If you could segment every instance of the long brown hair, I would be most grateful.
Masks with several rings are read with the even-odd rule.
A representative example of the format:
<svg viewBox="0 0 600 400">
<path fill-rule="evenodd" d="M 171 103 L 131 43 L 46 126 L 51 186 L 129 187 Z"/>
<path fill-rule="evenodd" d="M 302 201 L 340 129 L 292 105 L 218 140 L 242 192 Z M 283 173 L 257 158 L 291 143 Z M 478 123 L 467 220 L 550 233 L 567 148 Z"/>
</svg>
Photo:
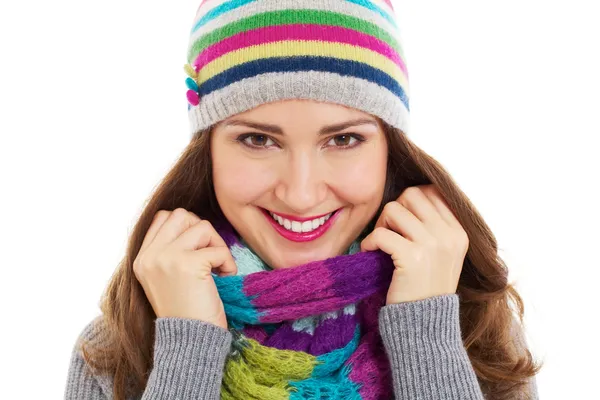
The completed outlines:
<svg viewBox="0 0 600 400">
<path fill-rule="evenodd" d="M 386 188 L 380 211 L 387 202 L 394 200 L 409 186 L 435 184 L 468 234 L 469 246 L 457 290 L 460 301 L 460 322 L 463 342 L 486 398 L 493 400 L 527 398 L 527 381 L 542 368 L 526 347 L 516 345 L 515 335 L 523 336 L 524 303 L 512 283 L 508 283 L 508 268 L 498 254 L 497 242 L 490 229 L 467 197 L 441 165 L 409 140 L 403 132 L 380 121 L 386 134 L 389 150 Z M 154 325 L 156 316 L 133 272 L 132 265 L 154 216 L 160 209 L 171 210 L 181 207 L 207 220 L 223 217 L 214 194 L 211 177 L 210 137 L 213 129 L 209 128 L 192 139 L 174 166 L 157 187 L 147 203 L 129 238 L 126 252 L 109 283 L 100 303 L 102 313 L 103 341 L 85 342 L 82 349 L 84 360 L 99 374 L 110 374 L 113 378 L 114 400 L 122 400 L 142 393 L 153 365 Z M 378 214 L 367 228 L 375 222 Z"/>
</svg>

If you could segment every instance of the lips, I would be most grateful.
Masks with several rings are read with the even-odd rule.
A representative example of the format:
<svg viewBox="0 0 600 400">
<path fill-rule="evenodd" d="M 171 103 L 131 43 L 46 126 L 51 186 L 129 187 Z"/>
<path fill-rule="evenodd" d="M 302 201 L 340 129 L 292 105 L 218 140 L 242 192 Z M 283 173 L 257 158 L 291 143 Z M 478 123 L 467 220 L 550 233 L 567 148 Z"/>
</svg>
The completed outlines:
<svg viewBox="0 0 600 400">
<path fill-rule="evenodd" d="M 274 213 L 265 209 L 260 209 L 265 216 L 278 233 L 282 235 L 286 239 L 297 242 L 304 242 L 314 240 L 323 235 L 333 224 L 340 213 L 341 209 L 323 215 L 304 218 L 292 217 L 286 214 Z"/>
</svg>

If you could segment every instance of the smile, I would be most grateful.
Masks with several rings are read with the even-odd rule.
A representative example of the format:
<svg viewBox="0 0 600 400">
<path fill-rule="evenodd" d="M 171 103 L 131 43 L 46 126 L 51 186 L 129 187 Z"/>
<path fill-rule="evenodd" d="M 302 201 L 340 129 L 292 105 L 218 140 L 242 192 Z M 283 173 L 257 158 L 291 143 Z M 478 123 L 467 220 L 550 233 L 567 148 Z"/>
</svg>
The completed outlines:
<svg viewBox="0 0 600 400">
<path fill-rule="evenodd" d="M 301 218 L 275 213 L 265 209 L 261 209 L 275 230 L 285 238 L 292 241 L 301 242 L 314 240 L 323 235 L 332 225 L 339 214 L 340 209 L 323 215 L 306 218 Z"/>
</svg>

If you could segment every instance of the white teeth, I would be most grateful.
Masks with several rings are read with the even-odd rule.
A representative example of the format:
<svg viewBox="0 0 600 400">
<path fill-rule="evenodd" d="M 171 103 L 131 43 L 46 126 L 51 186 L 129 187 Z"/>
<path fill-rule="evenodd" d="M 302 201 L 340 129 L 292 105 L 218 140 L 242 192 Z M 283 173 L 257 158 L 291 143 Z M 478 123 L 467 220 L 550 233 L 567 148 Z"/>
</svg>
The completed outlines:
<svg viewBox="0 0 600 400">
<path fill-rule="evenodd" d="M 311 226 L 311 229 L 316 229 L 320 224 L 320 219 L 315 219 L 310 222 Z"/>
<path fill-rule="evenodd" d="M 306 221 L 302 223 L 302 232 L 308 232 L 312 230 L 313 230 L 312 225 L 312 221 Z"/>
<path fill-rule="evenodd" d="M 301 232 L 302 230 L 302 226 L 300 222 L 296 221 L 292 221 L 291 226 L 291 230 L 294 232 Z"/>
<path fill-rule="evenodd" d="M 282 226 L 286 229 L 297 233 L 304 232 L 309 232 L 319 227 L 325 223 L 330 217 L 334 213 L 331 213 L 325 216 L 311 220 L 302 222 L 298 221 L 289 220 L 278 215 L 273 213 L 270 213 L 273 218 Z"/>
</svg>

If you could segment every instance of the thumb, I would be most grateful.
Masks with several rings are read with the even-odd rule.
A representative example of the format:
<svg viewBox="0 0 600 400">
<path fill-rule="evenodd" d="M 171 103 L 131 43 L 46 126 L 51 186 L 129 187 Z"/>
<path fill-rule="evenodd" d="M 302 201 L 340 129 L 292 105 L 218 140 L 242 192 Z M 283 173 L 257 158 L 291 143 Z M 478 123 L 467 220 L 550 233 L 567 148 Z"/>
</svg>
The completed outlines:
<svg viewBox="0 0 600 400">
<path fill-rule="evenodd" d="M 232 276 L 237 274 L 238 268 L 228 247 L 224 246 L 214 246 L 212 247 L 207 247 L 194 251 L 194 256 L 211 270 L 217 270 L 220 277 L 221 276 Z"/>
</svg>

